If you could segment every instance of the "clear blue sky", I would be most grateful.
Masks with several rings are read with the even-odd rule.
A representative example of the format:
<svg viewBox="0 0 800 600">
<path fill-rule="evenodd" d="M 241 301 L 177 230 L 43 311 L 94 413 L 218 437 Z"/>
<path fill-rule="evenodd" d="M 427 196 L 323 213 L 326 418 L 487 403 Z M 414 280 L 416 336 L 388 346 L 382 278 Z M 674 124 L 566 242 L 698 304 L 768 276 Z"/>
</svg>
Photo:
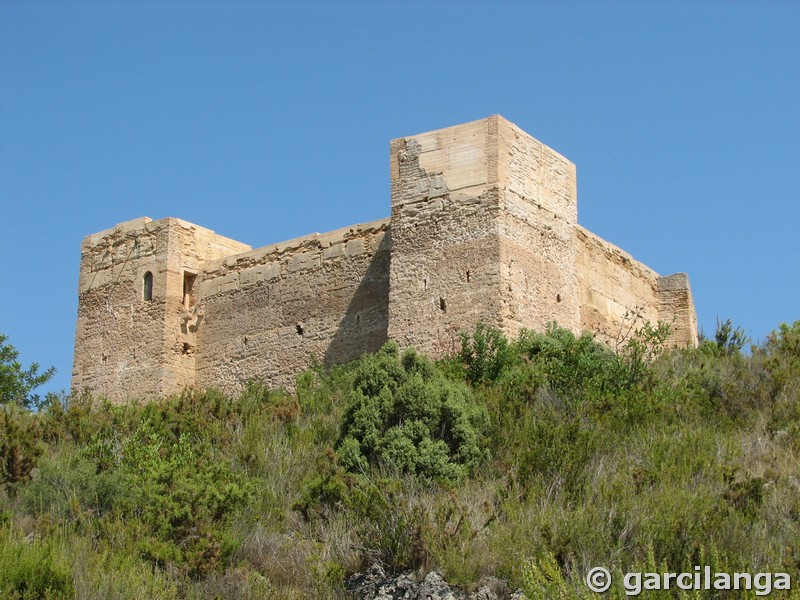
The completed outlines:
<svg viewBox="0 0 800 600">
<path fill-rule="evenodd" d="M 58 373 L 49 390 L 67 388 L 70 382 L 81 240 L 86 235 L 139 216 L 179 217 L 256 246 L 389 215 L 388 140 L 500 113 L 577 164 L 580 223 L 663 274 L 688 271 L 702 328 L 713 335 L 716 318 L 730 318 L 759 340 L 782 321 L 800 320 L 800 234 L 800 3 L 796 2 L 352 2 L 0 2 L 0 329 L 21 352 L 22 361 L 57 366 Z"/>
</svg>

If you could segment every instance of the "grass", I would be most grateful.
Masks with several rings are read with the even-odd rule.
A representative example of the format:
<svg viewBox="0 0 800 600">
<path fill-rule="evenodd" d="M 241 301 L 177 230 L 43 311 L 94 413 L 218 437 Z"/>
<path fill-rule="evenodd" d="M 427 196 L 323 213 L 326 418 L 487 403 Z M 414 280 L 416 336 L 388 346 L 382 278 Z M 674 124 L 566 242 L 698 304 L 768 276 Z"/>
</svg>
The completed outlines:
<svg viewBox="0 0 800 600">
<path fill-rule="evenodd" d="M 696 349 L 666 350 L 644 329 L 632 350 L 611 353 L 591 341 L 558 329 L 507 340 L 483 326 L 467 336 L 461 354 L 436 364 L 397 355 L 409 375 L 396 371 L 397 397 L 371 390 L 381 401 L 402 403 L 403 414 L 386 404 L 371 422 L 377 432 L 369 457 L 340 464 L 338 450 L 347 434 L 357 386 L 383 381 L 374 367 L 396 369 L 385 358 L 367 357 L 327 374 L 314 370 L 300 376 L 295 397 L 254 383 L 235 399 L 211 390 L 150 402 L 115 405 L 87 397 L 52 398 L 38 413 L 7 404 L 0 422 L 0 598 L 343 598 L 345 578 L 378 560 L 387 571 L 440 569 L 449 582 L 471 589 L 487 574 L 503 578 L 533 597 L 590 597 L 583 579 L 592 566 L 608 567 L 616 580 L 608 597 L 624 597 L 623 574 L 633 571 L 692 571 L 696 565 L 710 565 L 715 571 L 784 572 L 800 578 L 800 361 L 797 355 L 800 323 L 780 327 L 766 343 L 744 352 L 742 338 L 731 339 L 731 328 Z M 457 469 L 447 469 L 439 449 L 437 469 L 414 468 L 427 460 L 412 443 L 401 463 L 382 458 L 381 427 L 398 429 L 397 417 L 443 405 L 443 419 L 458 418 L 440 398 L 457 389 L 458 407 L 479 407 L 484 429 L 462 436 L 472 458 Z M 735 596 L 710 590 L 702 598 L 756 597 L 755 590 Z M 401 391 L 403 378 L 411 377 L 413 394 Z M 663 597 L 696 597 L 672 590 Z M 159 507 L 158 518 L 146 510 L 148 503 Z M 357 405 L 369 407 L 361 389 Z"/>
</svg>

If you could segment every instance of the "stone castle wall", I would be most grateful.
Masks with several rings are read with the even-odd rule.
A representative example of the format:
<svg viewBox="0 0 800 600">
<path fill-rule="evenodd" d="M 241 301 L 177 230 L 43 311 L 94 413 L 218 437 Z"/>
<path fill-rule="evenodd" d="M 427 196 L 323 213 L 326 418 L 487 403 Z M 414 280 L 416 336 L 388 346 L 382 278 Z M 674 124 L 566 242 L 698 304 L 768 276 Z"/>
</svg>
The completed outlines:
<svg viewBox="0 0 800 600">
<path fill-rule="evenodd" d="M 351 360 L 366 352 L 375 352 L 387 341 L 389 252 L 388 219 L 321 235 L 317 234 L 207 263 L 200 273 L 199 308 L 203 321 L 198 328 L 197 384 L 232 390 L 250 378 L 263 378 L 274 386 L 292 387 L 295 375 L 308 367 L 312 355 L 327 365 Z"/>
<path fill-rule="evenodd" d="M 696 345 L 697 324 L 687 276 L 680 274 L 663 277 L 577 224 L 576 166 L 501 117 L 494 117 L 390 142 L 391 218 L 255 249 L 179 219 L 137 219 L 86 238 L 83 243 L 72 389 L 88 389 L 114 399 L 165 396 L 191 386 L 216 386 L 233 393 L 255 377 L 273 386 L 293 387 L 294 377 L 315 359 L 328 366 L 377 350 L 388 338 L 439 356 L 457 349 L 458 334 L 481 320 L 513 335 L 522 327 L 541 330 L 552 320 L 577 332 L 585 328 L 612 345 L 635 314 L 653 322 L 661 319 L 673 323 L 673 344 Z M 147 273 L 152 277 L 152 298 L 147 298 Z"/>
</svg>

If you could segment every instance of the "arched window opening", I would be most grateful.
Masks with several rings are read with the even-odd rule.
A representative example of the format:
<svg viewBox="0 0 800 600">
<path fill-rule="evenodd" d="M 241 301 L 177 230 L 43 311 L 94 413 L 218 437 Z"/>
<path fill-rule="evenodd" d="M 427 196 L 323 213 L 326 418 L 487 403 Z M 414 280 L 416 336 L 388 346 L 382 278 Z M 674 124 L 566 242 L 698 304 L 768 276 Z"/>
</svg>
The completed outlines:
<svg viewBox="0 0 800 600">
<path fill-rule="evenodd" d="M 143 298 L 146 302 L 152 300 L 153 294 L 153 276 L 152 272 L 147 271 L 144 276 L 143 294 Z"/>
</svg>

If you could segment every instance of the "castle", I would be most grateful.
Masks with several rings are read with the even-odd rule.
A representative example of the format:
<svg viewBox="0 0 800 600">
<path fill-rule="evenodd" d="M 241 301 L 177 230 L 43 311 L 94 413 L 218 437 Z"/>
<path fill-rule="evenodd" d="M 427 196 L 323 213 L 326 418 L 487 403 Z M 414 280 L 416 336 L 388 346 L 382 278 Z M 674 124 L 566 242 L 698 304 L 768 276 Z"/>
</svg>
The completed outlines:
<svg viewBox="0 0 800 600">
<path fill-rule="evenodd" d="M 498 115 L 476 121 L 390 142 L 391 217 L 322 234 L 314 234 L 256 249 L 180 219 L 134 219 L 83 240 L 72 388 L 87 389 L 113 399 L 160 397 L 182 391 L 187 386 L 214 386 L 233 393 L 249 379 L 260 378 L 273 386 L 293 387 L 295 375 L 310 365 L 313 356 L 325 365 L 344 362 L 380 348 L 389 339 L 437 356 L 457 349 L 458 331 L 471 330 L 480 319 L 512 336 L 522 327 L 542 331 L 551 320 L 577 332 L 588 329 L 606 341 L 614 339 L 634 313 L 651 322 L 671 322 L 673 345 L 697 344 L 697 322 L 687 275 L 662 276 L 577 224 L 576 166 Z"/>
</svg>

